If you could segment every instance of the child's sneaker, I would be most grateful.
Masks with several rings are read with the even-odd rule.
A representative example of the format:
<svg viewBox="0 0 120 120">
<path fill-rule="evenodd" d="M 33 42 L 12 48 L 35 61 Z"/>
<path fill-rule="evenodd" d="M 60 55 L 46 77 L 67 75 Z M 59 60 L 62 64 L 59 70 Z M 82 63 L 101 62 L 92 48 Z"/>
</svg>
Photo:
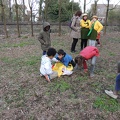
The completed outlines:
<svg viewBox="0 0 120 120">
<path fill-rule="evenodd" d="M 115 99 L 117 99 L 118 96 L 113 93 L 113 91 L 111 91 L 105 90 L 105 93 L 111 97 Z"/>
<path fill-rule="evenodd" d="M 90 78 L 93 78 L 94 76 L 94 74 L 92 72 L 90 75 Z"/>
<path fill-rule="evenodd" d="M 100 44 L 96 45 L 99 47 L 100 47 Z"/>
</svg>

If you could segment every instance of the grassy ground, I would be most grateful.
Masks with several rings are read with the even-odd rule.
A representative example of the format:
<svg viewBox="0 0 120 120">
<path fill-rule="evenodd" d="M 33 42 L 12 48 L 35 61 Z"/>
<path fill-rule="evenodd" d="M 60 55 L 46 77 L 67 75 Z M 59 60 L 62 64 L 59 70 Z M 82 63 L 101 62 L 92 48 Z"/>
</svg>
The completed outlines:
<svg viewBox="0 0 120 120">
<path fill-rule="evenodd" d="M 8 39 L 0 38 L 0 120 L 120 120 L 120 100 L 115 100 L 106 95 L 104 92 L 105 89 L 109 89 L 113 90 L 115 81 L 117 67 L 116 69 L 116 62 L 120 60 L 120 33 L 114 32 L 116 33 L 110 33 L 102 37 L 101 41 L 103 46 L 97 48 L 100 50 L 100 56 L 97 60 L 95 71 L 95 77 L 91 79 L 89 78 L 88 74 L 85 74 L 81 71 L 76 71 L 73 75 L 69 76 L 63 76 L 59 78 L 54 79 L 50 84 L 46 82 L 44 78 L 39 76 L 39 72 L 40 60 L 42 53 L 40 46 L 40 44 L 37 40 L 37 33 L 33 38 L 28 35 L 23 35 L 18 39 L 16 35 L 12 35 Z M 55 34 L 51 34 L 52 44 L 57 50 L 61 48 L 74 57 L 79 54 L 80 46 L 80 40 L 76 49 L 79 53 L 70 53 L 70 48 L 72 40 L 70 38 L 68 34 L 64 34 L 60 37 Z M 90 61 L 88 61 L 88 66 L 90 66 Z"/>
</svg>

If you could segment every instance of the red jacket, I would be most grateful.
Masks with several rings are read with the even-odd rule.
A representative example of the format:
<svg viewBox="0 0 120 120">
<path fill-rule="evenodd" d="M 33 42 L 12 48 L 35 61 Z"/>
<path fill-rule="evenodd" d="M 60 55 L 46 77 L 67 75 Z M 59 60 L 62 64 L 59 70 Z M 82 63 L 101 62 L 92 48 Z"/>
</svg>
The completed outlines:
<svg viewBox="0 0 120 120">
<path fill-rule="evenodd" d="M 84 69 L 88 69 L 87 68 L 86 60 L 90 59 L 94 56 L 99 56 L 99 51 L 96 47 L 92 46 L 88 46 L 86 47 L 80 52 L 80 56 L 84 57 L 86 59 L 83 61 L 83 65 Z"/>
</svg>

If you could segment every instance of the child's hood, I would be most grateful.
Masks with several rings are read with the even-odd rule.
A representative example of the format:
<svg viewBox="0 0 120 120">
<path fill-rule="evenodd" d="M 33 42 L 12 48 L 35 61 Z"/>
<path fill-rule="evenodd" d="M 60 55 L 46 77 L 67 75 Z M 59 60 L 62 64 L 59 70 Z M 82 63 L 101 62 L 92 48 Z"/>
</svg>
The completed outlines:
<svg viewBox="0 0 120 120">
<path fill-rule="evenodd" d="M 44 22 L 43 25 L 43 29 L 48 26 L 50 26 L 50 23 L 46 22 Z"/>
</svg>

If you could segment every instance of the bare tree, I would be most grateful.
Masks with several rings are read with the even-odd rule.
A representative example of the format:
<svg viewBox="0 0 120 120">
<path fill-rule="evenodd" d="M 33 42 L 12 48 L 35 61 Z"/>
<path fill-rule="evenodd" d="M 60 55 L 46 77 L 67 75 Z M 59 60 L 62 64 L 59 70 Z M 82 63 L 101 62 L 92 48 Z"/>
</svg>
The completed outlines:
<svg viewBox="0 0 120 120">
<path fill-rule="evenodd" d="M 61 7 L 62 1 L 60 0 L 58 0 L 59 4 L 59 36 L 61 36 Z"/>
<path fill-rule="evenodd" d="M 107 0 L 107 4 L 106 8 L 107 6 L 106 12 L 105 23 L 104 34 L 106 34 L 107 26 L 108 21 L 108 17 L 109 11 L 115 9 L 117 5 L 120 1 L 112 8 L 111 9 L 109 8 L 110 4 L 110 0 Z"/>
<path fill-rule="evenodd" d="M 95 4 L 94 5 L 94 15 L 97 15 L 97 2 L 100 0 L 94 0 Z"/>
<path fill-rule="evenodd" d="M 25 0 L 23 0 L 23 22 L 25 19 Z"/>
<path fill-rule="evenodd" d="M 84 0 L 84 2 L 83 9 L 85 14 L 86 10 L 86 6 L 91 3 L 92 0 L 90 0 L 87 4 L 87 2 L 88 1 Z M 79 1 L 80 3 L 80 0 Z"/>
<path fill-rule="evenodd" d="M 86 11 L 86 0 L 84 0 L 84 14 Z"/>
<path fill-rule="evenodd" d="M 42 8 L 43 0 L 40 0 L 39 3 L 39 21 L 40 19 L 40 18 L 42 14 Z"/>
<path fill-rule="evenodd" d="M 0 0 L 0 5 L 2 9 L 3 20 L 4 24 L 4 29 L 6 37 L 7 39 L 8 37 L 8 33 L 6 25 L 6 17 L 5 12 L 4 8 L 5 10 L 5 5 L 4 5 L 2 0 Z"/>
<path fill-rule="evenodd" d="M 20 20 L 21 18 L 23 22 L 24 21 L 26 16 L 25 15 L 25 11 L 27 7 L 26 8 L 25 2 L 26 4 L 25 0 L 17 0 L 17 2 L 19 5 L 18 4 L 18 9 Z"/>
<path fill-rule="evenodd" d="M 47 21 L 48 8 L 49 4 L 49 0 L 45 0 L 45 21 Z"/>
<path fill-rule="evenodd" d="M 106 11 L 105 24 L 104 34 L 106 34 L 107 24 L 108 16 L 109 8 L 110 0 L 107 0 L 107 6 L 105 7 L 107 7 Z"/>
<path fill-rule="evenodd" d="M 33 8 L 34 10 L 33 6 L 34 8 L 34 3 L 36 3 L 36 0 L 28 0 L 28 2 L 31 14 L 31 19 L 30 17 L 31 25 L 31 36 L 34 36 L 33 31 Z"/>
<path fill-rule="evenodd" d="M 72 16 L 73 14 L 73 2 L 75 1 L 72 0 Z"/>
<path fill-rule="evenodd" d="M 12 12 L 11 9 L 12 11 L 11 0 L 9 0 L 9 18 L 12 22 Z"/>
<path fill-rule="evenodd" d="M 18 11 L 18 5 L 17 0 L 15 0 L 15 5 L 16 15 L 17 25 L 18 37 L 20 37 L 20 29 L 19 24 Z"/>
</svg>

